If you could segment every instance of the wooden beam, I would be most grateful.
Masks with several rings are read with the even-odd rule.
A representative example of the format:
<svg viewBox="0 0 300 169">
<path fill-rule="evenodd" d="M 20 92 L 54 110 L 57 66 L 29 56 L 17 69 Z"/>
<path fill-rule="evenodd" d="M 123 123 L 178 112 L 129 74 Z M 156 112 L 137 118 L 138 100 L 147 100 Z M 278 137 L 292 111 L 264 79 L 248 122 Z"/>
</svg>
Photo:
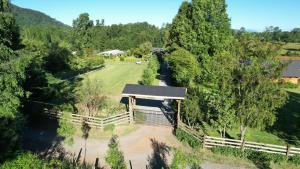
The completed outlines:
<svg viewBox="0 0 300 169">
<path fill-rule="evenodd" d="M 181 121 L 180 118 L 181 102 L 181 100 L 177 100 L 177 124 Z"/>
<path fill-rule="evenodd" d="M 130 120 L 130 124 L 134 123 L 133 122 L 133 98 L 130 96 L 129 98 L 128 96 L 129 108 Z"/>
</svg>

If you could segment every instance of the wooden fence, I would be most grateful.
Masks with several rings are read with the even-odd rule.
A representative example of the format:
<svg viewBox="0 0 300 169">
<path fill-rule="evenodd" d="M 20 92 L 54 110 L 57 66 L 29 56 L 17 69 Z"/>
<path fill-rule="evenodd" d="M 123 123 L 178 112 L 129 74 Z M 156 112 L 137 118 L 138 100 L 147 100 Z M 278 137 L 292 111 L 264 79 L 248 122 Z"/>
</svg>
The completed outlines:
<svg viewBox="0 0 300 169">
<path fill-rule="evenodd" d="M 76 124 L 80 124 L 80 125 L 84 122 L 88 124 L 91 127 L 99 128 L 103 128 L 108 125 L 112 124 L 116 125 L 125 124 L 129 124 L 130 122 L 130 116 L 128 112 L 123 113 L 105 118 L 100 118 L 87 116 L 76 114 L 71 114 L 71 119 L 69 119 L 72 123 Z M 58 112 L 57 112 L 48 111 L 43 114 L 45 115 L 52 118 L 61 118 L 62 113 Z"/>
<path fill-rule="evenodd" d="M 260 143 L 245 141 L 244 146 L 245 149 L 249 149 L 251 150 L 269 153 L 285 155 L 289 156 L 296 155 L 300 155 L 300 148 L 292 147 L 288 145 L 286 146 L 277 145 Z M 240 140 L 231 139 L 214 137 L 208 136 L 204 136 L 203 143 L 203 147 L 208 148 L 217 147 L 215 146 L 224 147 L 241 148 L 242 144 L 242 141 Z"/>
<path fill-rule="evenodd" d="M 193 137 L 199 141 L 203 143 L 203 148 L 223 147 L 240 148 L 241 148 L 242 144 L 242 141 L 240 140 L 231 139 L 215 137 L 207 136 L 197 131 L 191 127 L 179 121 L 178 126 L 181 130 L 182 130 L 186 132 Z M 248 149 L 250 150 L 269 153 L 285 155 L 290 156 L 296 155 L 300 155 L 300 148 L 293 147 L 288 145 L 286 146 L 269 144 L 259 143 L 247 141 L 245 141 L 244 145 L 244 149 Z"/>
</svg>

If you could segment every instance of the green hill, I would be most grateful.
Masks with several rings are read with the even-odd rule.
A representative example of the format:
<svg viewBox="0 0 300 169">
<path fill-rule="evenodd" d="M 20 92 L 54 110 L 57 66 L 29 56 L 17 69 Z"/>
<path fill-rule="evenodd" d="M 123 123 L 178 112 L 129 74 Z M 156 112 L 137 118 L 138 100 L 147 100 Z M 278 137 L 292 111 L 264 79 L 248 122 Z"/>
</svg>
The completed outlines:
<svg viewBox="0 0 300 169">
<path fill-rule="evenodd" d="M 39 26 L 53 26 L 64 27 L 68 27 L 68 26 L 41 12 L 30 9 L 22 8 L 15 5 L 11 4 L 10 8 L 11 12 L 15 15 L 17 23 L 21 26 L 34 26 L 32 25 Z"/>
</svg>

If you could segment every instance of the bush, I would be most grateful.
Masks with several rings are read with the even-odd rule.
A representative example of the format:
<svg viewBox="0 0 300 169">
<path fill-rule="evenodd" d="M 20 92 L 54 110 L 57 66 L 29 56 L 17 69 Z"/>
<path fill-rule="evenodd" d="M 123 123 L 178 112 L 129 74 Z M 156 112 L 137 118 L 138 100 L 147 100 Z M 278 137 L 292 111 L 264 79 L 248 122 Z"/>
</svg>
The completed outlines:
<svg viewBox="0 0 300 169">
<path fill-rule="evenodd" d="M 104 65 L 105 61 L 103 57 L 99 56 L 92 56 L 94 57 L 90 57 L 86 58 L 87 66 L 90 68 L 100 67 Z"/>
<path fill-rule="evenodd" d="M 177 169 L 194 168 L 200 168 L 199 159 L 193 155 L 191 154 L 187 154 L 181 151 L 177 150 L 175 150 L 174 155 L 172 162 L 170 166 L 171 169 Z"/>
<path fill-rule="evenodd" d="M 109 164 L 112 169 L 125 169 L 127 168 L 125 162 L 123 154 L 119 149 L 119 144 L 117 138 L 117 136 L 113 136 L 110 140 L 108 147 L 110 147 L 109 148 L 105 157 L 105 161 Z"/>
<path fill-rule="evenodd" d="M 178 139 L 182 142 L 184 142 L 190 145 L 191 147 L 196 148 L 201 147 L 202 145 L 202 143 L 198 140 L 196 139 L 192 136 L 179 128 L 175 130 L 177 131 L 176 132 L 175 134 Z"/>
<path fill-rule="evenodd" d="M 154 83 L 156 76 L 157 73 L 159 69 L 159 63 L 157 57 L 152 57 L 149 62 L 148 65 L 148 66 L 144 71 L 142 77 L 141 84 L 146 85 L 152 85 Z"/>
<path fill-rule="evenodd" d="M 296 165 L 300 165 L 300 155 L 296 155 L 291 157 L 290 157 L 288 161 L 290 163 Z"/>
<path fill-rule="evenodd" d="M 109 124 L 110 125 L 106 125 L 104 128 L 104 131 L 108 131 L 113 132 L 115 128 L 115 125 L 113 124 Z"/>
<path fill-rule="evenodd" d="M 246 155 L 247 157 L 246 152 L 247 152 L 246 150 L 243 154 L 242 150 L 241 152 L 240 149 L 227 147 L 213 147 L 211 150 L 213 153 L 220 154 L 227 156 L 231 156 L 239 158 L 244 158 Z"/>
</svg>

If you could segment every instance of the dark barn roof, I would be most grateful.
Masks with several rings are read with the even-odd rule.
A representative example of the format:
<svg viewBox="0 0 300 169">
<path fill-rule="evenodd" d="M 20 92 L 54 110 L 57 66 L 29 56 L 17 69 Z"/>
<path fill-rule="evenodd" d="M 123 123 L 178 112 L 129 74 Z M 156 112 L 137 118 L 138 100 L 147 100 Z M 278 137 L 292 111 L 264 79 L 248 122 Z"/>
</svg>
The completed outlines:
<svg viewBox="0 0 300 169">
<path fill-rule="evenodd" d="M 134 84 L 127 84 L 123 90 L 122 96 L 133 96 L 146 98 L 150 98 L 169 99 L 184 99 L 187 89 L 182 87 L 176 87 L 156 86 L 138 85 Z"/>
<path fill-rule="evenodd" d="M 300 60 L 295 60 L 290 62 L 289 63 L 287 69 L 284 71 L 282 76 L 285 77 L 295 77 L 300 78 Z"/>
</svg>

